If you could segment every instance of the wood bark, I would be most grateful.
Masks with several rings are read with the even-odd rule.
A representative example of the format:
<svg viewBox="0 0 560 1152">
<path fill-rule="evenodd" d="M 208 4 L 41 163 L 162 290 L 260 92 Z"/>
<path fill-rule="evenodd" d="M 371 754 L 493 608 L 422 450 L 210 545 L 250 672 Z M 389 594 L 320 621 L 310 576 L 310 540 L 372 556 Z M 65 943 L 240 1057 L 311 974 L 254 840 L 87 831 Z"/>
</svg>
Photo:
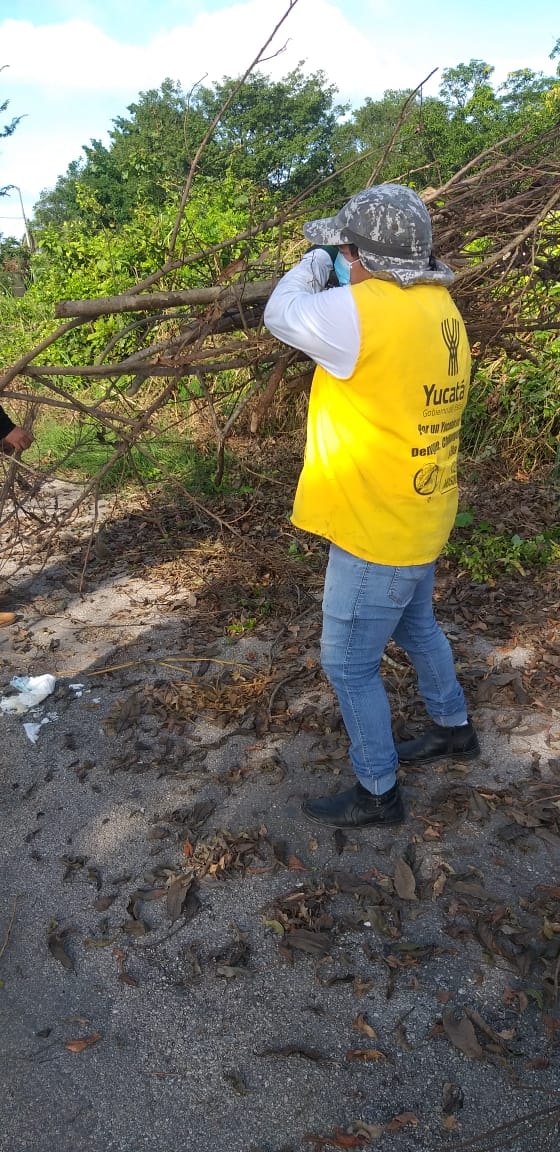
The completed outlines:
<svg viewBox="0 0 560 1152">
<path fill-rule="evenodd" d="M 213 286 L 174 291 L 165 291 L 132 295 L 124 294 L 116 296 L 77 300 L 61 300 L 54 309 L 56 319 L 79 318 L 83 320 L 95 318 L 100 316 L 130 312 L 157 312 L 168 309 L 189 306 L 219 305 L 221 311 L 241 303 L 253 304 L 266 302 L 277 281 L 273 279 L 254 282 L 240 282 L 226 287 Z"/>
</svg>

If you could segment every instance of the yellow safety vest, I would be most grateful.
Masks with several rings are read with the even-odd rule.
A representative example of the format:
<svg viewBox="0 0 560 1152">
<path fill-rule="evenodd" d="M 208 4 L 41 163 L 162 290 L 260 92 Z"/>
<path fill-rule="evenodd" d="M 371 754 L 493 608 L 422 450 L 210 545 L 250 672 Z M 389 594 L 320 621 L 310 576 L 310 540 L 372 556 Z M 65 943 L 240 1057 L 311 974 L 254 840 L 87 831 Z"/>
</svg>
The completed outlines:
<svg viewBox="0 0 560 1152">
<path fill-rule="evenodd" d="M 359 315 L 361 330 L 361 346 L 354 372 L 348 380 L 339 380 L 320 367 L 316 367 L 310 396 L 305 458 L 295 497 L 292 520 L 297 527 L 320 536 L 366 561 L 387 565 L 415 565 L 434 561 L 449 537 L 457 509 L 457 457 L 461 417 L 467 399 L 471 361 L 468 340 L 462 319 L 446 287 L 421 284 L 404 289 L 392 282 L 372 278 L 351 288 Z"/>
</svg>

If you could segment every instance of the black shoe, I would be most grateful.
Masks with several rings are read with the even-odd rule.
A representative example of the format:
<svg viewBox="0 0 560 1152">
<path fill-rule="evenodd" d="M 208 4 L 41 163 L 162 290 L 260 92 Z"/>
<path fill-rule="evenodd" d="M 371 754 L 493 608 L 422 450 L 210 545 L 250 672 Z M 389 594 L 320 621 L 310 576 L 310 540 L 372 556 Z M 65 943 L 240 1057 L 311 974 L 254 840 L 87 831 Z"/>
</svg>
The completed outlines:
<svg viewBox="0 0 560 1152">
<path fill-rule="evenodd" d="M 465 759 L 475 759 L 480 753 L 479 742 L 474 728 L 470 719 L 467 725 L 447 727 L 435 724 L 416 739 L 395 743 L 400 763 L 408 763 L 437 760 L 446 758 Z"/>
<path fill-rule="evenodd" d="M 398 783 L 389 791 L 379 796 L 373 795 L 358 782 L 355 786 L 332 797 L 305 801 L 302 805 L 302 809 L 306 815 L 317 822 L 338 827 L 353 827 L 357 828 L 370 825 L 387 825 L 401 823 L 405 818 L 404 808 Z"/>
</svg>

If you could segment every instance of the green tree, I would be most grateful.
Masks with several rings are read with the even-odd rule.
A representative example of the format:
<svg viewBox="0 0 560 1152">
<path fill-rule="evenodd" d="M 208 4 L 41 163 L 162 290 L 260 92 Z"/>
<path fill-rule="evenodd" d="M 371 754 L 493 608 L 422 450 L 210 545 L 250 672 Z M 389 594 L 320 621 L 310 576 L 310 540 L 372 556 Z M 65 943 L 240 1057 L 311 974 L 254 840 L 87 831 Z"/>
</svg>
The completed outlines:
<svg viewBox="0 0 560 1152">
<path fill-rule="evenodd" d="M 413 93 L 409 90 L 387 90 L 381 100 L 367 100 L 338 132 L 344 148 L 344 159 L 351 159 L 353 150 L 358 161 L 348 176 L 348 192 L 367 182 L 375 171 L 377 180 L 403 179 L 419 189 L 444 182 L 489 146 L 529 124 L 533 124 L 536 132 L 557 114 L 557 105 L 551 97 L 558 88 L 556 79 L 525 69 L 512 73 L 496 91 L 491 84 L 494 68 L 481 59 L 443 70 L 438 97 L 423 99 L 421 93 Z M 403 120 L 403 109 L 407 100 L 406 112 Z"/>
<path fill-rule="evenodd" d="M 27 245 L 12 237 L 6 237 L 0 234 L 0 291 L 18 295 L 22 295 L 29 277 L 30 267 L 30 251 Z"/>
<path fill-rule="evenodd" d="M 65 223 L 87 223 L 95 229 L 121 226 L 131 219 L 137 206 L 142 203 L 162 207 L 172 192 L 176 196 L 183 184 L 194 152 L 204 133 L 205 125 L 198 114 L 191 109 L 189 99 L 177 83 L 167 78 L 159 88 L 140 93 L 138 100 L 128 107 L 129 116 L 120 116 L 113 120 L 107 147 L 97 139 L 82 147 L 83 156 L 70 164 L 65 175 L 59 178 L 54 189 L 44 191 L 35 207 L 35 224 L 40 228 L 59 227 Z M 96 205 L 92 220 L 91 205 Z"/>
<path fill-rule="evenodd" d="M 259 186 L 289 196 L 301 191 L 315 181 L 331 174 L 334 170 L 333 137 L 340 117 L 349 109 L 346 105 L 335 105 L 336 87 L 329 84 L 322 70 L 305 77 L 300 65 L 279 81 L 272 82 L 262 74 L 254 73 L 234 96 L 213 137 L 213 146 L 203 164 L 205 172 L 218 175 L 225 165 L 235 177 L 250 180 Z M 238 82 L 235 78 L 227 77 L 213 89 L 201 88 L 196 97 L 196 106 L 206 121 L 211 122 L 225 101 L 231 97 Z"/>
<path fill-rule="evenodd" d="M 545 77 L 542 72 L 534 73 L 530 68 L 523 68 L 509 73 L 505 81 L 497 90 L 503 108 L 515 114 L 523 113 L 542 106 L 544 96 L 554 85 L 556 81 L 553 77 Z"/>
<path fill-rule="evenodd" d="M 71 162 L 65 175 L 60 176 L 57 180 L 54 188 L 43 190 L 34 209 L 33 226 L 38 230 L 48 226 L 62 227 L 66 222 L 79 219 L 80 215 L 77 193 L 84 165 L 84 158 Z"/>
<path fill-rule="evenodd" d="M 42 227 L 78 220 L 86 224 L 88 210 L 78 192 L 85 190 L 98 206 L 89 227 L 119 227 L 131 218 L 137 206 L 143 202 L 160 208 L 180 192 L 199 144 L 227 98 L 231 96 L 238 81 L 228 77 L 214 87 L 201 87 L 191 94 L 185 94 L 178 83 L 166 78 L 160 88 L 141 93 L 137 101 L 128 107 L 128 115 L 115 118 L 107 146 L 95 139 L 83 148 L 84 158 L 71 164 L 52 191 L 43 192 L 35 209 L 35 225 Z M 240 180 L 250 180 L 258 187 L 288 195 L 301 190 L 313 180 L 329 174 L 333 168 L 332 134 L 346 107 L 334 105 L 336 89 L 328 84 L 322 71 L 306 77 L 299 67 L 276 83 L 259 73 L 250 76 L 230 104 L 201 157 L 199 173 L 221 179 L 229 174 Z"/>
<path fill-rule="evenodd" d="M 140 94 L 138 101 L 128 106 L 129 117 L 117 117 L 109 134 L 110 144 L 107 149 L 97 140 L 84 149 L 86 158 L 81 183 L 94 194 L 102 211 L 100 222 L 120 224 L 130 219 L 136 207 L 142 203 L 162 208 L 170 195 L 179 193 L 185 181 L 194 152 L 204 133 L 205 124 L 197 111 L 190 108 L 189 97 L 184 94 L 179 84 L 167 78 L 159 90 L 153 89 Z"/>
<path fill-rule="evenodd" d="M 79 186 L 78 197 L 85 212 L 89 212 L 89 224 L 74 219 L 61 227 L 53 225 L 43 227 L 39 249 L 32 257 L 32 283 L 26 295 L 28 307 L 35 301 L 40 327 L 33 333 L 32 342 L 38 342 L 45 333 L 44 308 L 48 305 L 51 323 L 53 305 L 60 300 L 116 295 L 143 279 L 164 263 L 176 214 L 176 203 L 170 201 L 161 209 L 149 204 L 139 204 L 127 222 L 117 228 L 92 228 L 91 222 L 99 208 L 89 190 Z M 262 209 L 252 185 L 235 179 L 230 175 L 219 181 L 200 175 L 194 182 L 181 224 L 178 242 L 179 251 L 200 252 L 221 244 L 245 229 L 256 211 L 268 215 L 266 203 Z M 129 333 L 131 316 L 102 318 L 91 329 L 85 325 L 65 335 L 58 347 L 69 360 L 88 360 L 102 351 L 108 340 L 123 329 Z M 226 246 L 219 252 L 179 269 L 160 282 L 159 287 L 198 287 L 213 284 L 229 261 L 251 255 L 248 243 Z M 120 356 L 132 352 L 153 318 L 139 316 L 140 324 L 118 346 Z"/>
<path fill-rule="evenodd" d="M 450 175 L 448 154 L 450 137 L 449 110 L 444 102 L 436 98 L 423 99 L 419 93 L 414 95 L 408 90 L 387 90 L 379 102 L 368 99 L 341 131 L 346 138 L 346 159 L 350 159 L 354 147 L 359 162 L 348 173 L 348 192 L 367 184 L 374 173 L 376 181 L 402 180 L 419 189 L 442 182 Z M 403 109 L 407 100 L 406 114 L 402 120 Z"/>
<path fill-rule="evenodd" d="M 467 115 L 467 106 L 476 94 L 478 89 L 490 87 L 490 77 L 494 71 L 494 67 L 481 60 L 471 59 L 469 64 L 460 63 L 455 67 L 444 69 L 442 73 L 442 80 L 439 91 L 440 96 L 452 111 L 463 110 Z"/>
</svg>

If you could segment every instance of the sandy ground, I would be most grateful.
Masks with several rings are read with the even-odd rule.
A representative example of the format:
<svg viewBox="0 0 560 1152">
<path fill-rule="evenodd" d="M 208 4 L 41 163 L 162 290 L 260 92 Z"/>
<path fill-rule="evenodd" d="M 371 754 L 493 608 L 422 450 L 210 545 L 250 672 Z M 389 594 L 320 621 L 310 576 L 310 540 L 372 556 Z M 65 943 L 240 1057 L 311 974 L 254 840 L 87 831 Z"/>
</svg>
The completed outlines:
<svg viewBox="0 0 560 1152">
<path fill-rule="evenodd" d="M 79 563 L 70 566 L 64 539 L 43 570 L 24 560 L 3 570 L 18 623 L 0 634 L 0 693 L 7 696 L 12 675 L 55 674 L 56 691 L 30 714 L 2 716 L 0 946 L 2 1065 L 0 1144 L 1 1152 L 227 1152 L 280 1152 L 375 1145 L 401 1151 L 443 1148 L 549 1150 L 558 1148 L 560 1039 L 558 838 L 552 819 L 560 788 L 560 715 L 552 706 L 512 700 L 472 704 L 484 754 L 471 765 L 444 763 L 402 774 L 409 819 L 400 829 L 340 835 L 304 820 L 301 798 L 336 790 L 351 780 L 333 696 L 317 670 L 318 601 L 301 624 L 258 628 L 252 635 L 205 635 L 195 590 L 129 565 L 125 552 L 91 560 L 86 591 L 78 592 Z M 532 652 L 456 630 L 459 658 L 499 671 L 523 668 Z M 277 684 L 266 725 L 252 707 L 222 713 L 199 704 L 261 677 Z M 33 744 L 22 725 L 45 720 Z M 86 516 L 71 529 L 77 541 L 88 532 Z"/>
</svg>

